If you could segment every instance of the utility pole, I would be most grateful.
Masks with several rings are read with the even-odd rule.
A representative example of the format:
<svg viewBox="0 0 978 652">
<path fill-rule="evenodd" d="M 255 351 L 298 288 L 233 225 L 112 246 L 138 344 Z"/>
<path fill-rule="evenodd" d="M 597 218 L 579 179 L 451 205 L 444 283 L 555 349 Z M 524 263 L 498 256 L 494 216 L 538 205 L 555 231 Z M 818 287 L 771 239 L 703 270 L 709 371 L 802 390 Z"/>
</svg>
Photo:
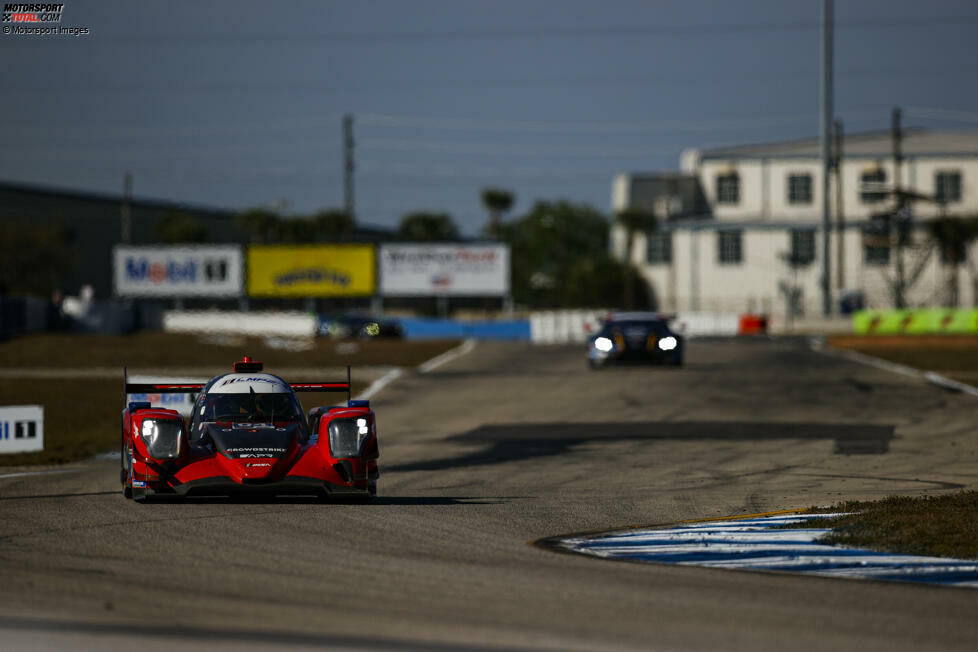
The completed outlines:
<svg viewBox="0 0 978 652">
<path fill-rule="evenodd" d="M 344 186 L 344 210 L 351 219 L 355 219 L 354 180 L 354 168 L 355 170 L 354 157 L 353 118 L 352 114 L 345 114 L 342 122 L 343 134 Z"/>
<path fill-rule="evenodd" d="M 121 205 L 121 242 L 124 244 L 131 244 L 132 240 L 132 211 L 131 207 L 132 189 L 132 175 L 130 171 L 126 171 L 124 176 L 123 201 Z"/>
<path fill-rule="evenodd" d="M 909 230 L 909 217 L 906 213 L 906 202 L 902 191 L 901 182 L 902 145 L 901 113 L 900 108 L 894 108 L 892 112 L 891 129 L 892 134 L 894 178 L 893 183 L 893 193 L 896 203 L 890 227 L 896 230 L 897 243 L 896 250 L 896 272 L 895 303 L 898 310 L 906 307 L 905 296 L 905 270 L 903 252 Z"/>
<path fill-rule="evenodd" d="M 834 121 L 834 164 L 836 184 L 836 219 L 838 235 L 837 250 L 837 286 L 840 296 L 845 286 L 845 271 L 844 267 L 845 251 L 844 241 L 845 233 L 844 201 L 843 190 L 843 162 L 844 154 L 843 149 L 844 145 L 843 124 L 842 120 L 838 119 Z"/>
<path fill-rule="evenodd" d="M 831 134 L 831 124 L 833 111 L 832 52 L 833 0 L 823 0 L 822 31 L 821 122 L 822 193 L 822 267 L 823 317 L 830 317 L 832 313 L 831 285 L 830 228 L 830 208 L 829 203 L 831 156 L 830 150 Z"/>
</svg>

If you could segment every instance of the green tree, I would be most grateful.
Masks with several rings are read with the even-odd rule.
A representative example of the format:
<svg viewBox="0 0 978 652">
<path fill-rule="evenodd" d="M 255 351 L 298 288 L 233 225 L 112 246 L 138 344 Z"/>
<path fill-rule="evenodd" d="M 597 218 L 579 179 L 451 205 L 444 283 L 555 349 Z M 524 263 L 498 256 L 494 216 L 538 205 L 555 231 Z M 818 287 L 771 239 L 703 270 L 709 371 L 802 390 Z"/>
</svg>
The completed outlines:
<svg viewBox="0 0 978 652">
<path fill-rule="evenodd" d="M 165 215 L 154 223 L 153 230 L 154 239 L 158 242 L 171 244 L 180 243 L 202 243 L 208 240 L 207 230 L 195 216 L 185 212 L 176 212 Z"/>
<path fill-rule="evenodd" d="M 280 232 L 279 224 L 281 220 L 277 214 L 265 208 L 253 208 L 240 213 L 236 219 L 238 226 L 249 233 L 251 243 L 267 244 L 277 240 Z"/>
<path fill-rule="evenodd" d="M 489 236 L 494 238 L 498 237 L 502 218 L 502 214 L 508 212 L 511 208 L 515 199 L 515 195 L 508 191 L 496 188 L 487 188 L 482 191 L 481 196 L 482 203 L 489 213 L 489 221 L 484 229 L 484 233 Z"/>
<path fill-rule="evenodd" d="M 451 216 L 447 213 L 425 212 L 414 212 L 406 215 L 401 219 L 398 230 L 398 235 L 405 240 L 414 241 L 451 241 L 459 239 L 458 228 Z"/>
<path fill-rule="evenodd" d="M 517 302 L 539 308 L 578 307 L 608 307 L 609 302 L 616 302 L 622 295 L 625 276 L 620 264 L 610 259 L 608 251 L 609 221 L 603 214 L 590 206 L 558 201 L 536 203 L 524 217 L 500 225 L 500 238 L 511 246 L 512 283 L 514 298 Z M 640 283 L 634 287 L 648 287 Z"/>
<path fill-rule="evenodd" d="M 624 229 L 626 234 L 623 261 L 629 270 L 634 270 L 632 262 L 633 258 L 635 234 L 641 231 L 652 233 L 656 227 L 656 218 L 652 212 L 630 207 L 617 213 L 615 219 Z M 639 276 L 636 272 L 632 271 L 625 274 L 623 289 L 623 305 L 627 310 L 635 307 L 633 303 L 635 294 L 634 287 L 634 279 Z"/>
<path fill-rule="evenodd" d="M 355 222 L 352 216 L 343 210 L 335 209 L 328 209 L 316 213 L 312 218 L 317 239 L 322 239 L 326 241 L 347 241 L 352 240 L 355 229 Z"/>
<path fill-rule="evenodd" d="M 566 275 L 566 282 L 562 285 L 563 289 L 559 296 L 559 305 L 566 307 L 607 307 L 612 297 L 621 297 L 625 287 L 630 294 L 624 297 L 625 305 L 632 309 L 648 309 L 653 307 L 651 301 L 652 293 L 646 280 L 638 272 L 634 266 L 627 266 L 607 253 L 579 260 L 571 266 Z"/>
<path fill-rule="evenodd" d="M 64 276 L 74 264 L 76 258 L 73 243 L 73 236 L 70 231 L 60 224 L 34 226 L 23 221 L 6 219 L 0 222 L 0 294 L 34 295 L 47 298 L 56 290 L 62 289 Z"/>
</svg>

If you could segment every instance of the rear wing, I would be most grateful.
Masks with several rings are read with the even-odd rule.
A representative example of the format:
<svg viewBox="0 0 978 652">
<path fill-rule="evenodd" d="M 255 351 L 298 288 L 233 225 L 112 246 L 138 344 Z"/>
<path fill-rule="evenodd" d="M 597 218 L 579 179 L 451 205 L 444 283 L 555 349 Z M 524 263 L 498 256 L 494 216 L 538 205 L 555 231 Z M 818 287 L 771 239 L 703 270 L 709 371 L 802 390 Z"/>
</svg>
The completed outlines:
<svg viewBox="0 0 978 652">
<path fill-rule="evenodd" d="M 127 367 L 123 367 L 124 393 L 124 404 L 129 394 L 147 394 L 180 393 L 196 394 L 201 392 L 205 388 L 205 383 L 128 383 Z M 346 365 L 347 377 L 345 382 L 316 382 L 288 383 L 293 392 L 346 392 L 348 402 L 351 398 L 351 366 Z M 247 371 L 262 371 L 261 363 L 253 363 L 246 357 Z M 238 371 L 239 366 L 245 366 L 237 362 L 234 369 Z"/>
</svg>

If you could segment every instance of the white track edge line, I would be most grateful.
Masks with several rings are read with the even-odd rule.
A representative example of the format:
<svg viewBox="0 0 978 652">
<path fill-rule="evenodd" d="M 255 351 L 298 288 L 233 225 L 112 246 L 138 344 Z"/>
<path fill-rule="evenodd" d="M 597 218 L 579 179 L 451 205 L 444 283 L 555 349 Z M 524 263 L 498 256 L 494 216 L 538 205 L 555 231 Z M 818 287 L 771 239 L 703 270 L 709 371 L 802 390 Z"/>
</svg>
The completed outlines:
<svg viewBox="0 0 978 652">
<path fill-rule="evenodd" d="M 0 479 L 45 475 L 79 472 L 87 470 L 83 468 L 74 468 L 70 469 L 65 469 L 38 471 L 18 472 L 0 475 Z"/>
<path fill-rule="evenodd" d="M 978 397 L 978 387 L 954 380 L 932 371 L 924 371 L 878 358 L 854 351 L 837 349 L 825 345 L 823 341 L 814 338 L 809 341 L 810 348 L 814 351 L 824 354 L 842 358 L 884 370 L 923 380 L 946 389 Z"/>
<path fill-rule="evenodd" d="M 423 374 L 428 373 L 441 366 L 455 359 L 472 351 L 476 344 L 476 340 L 471 338 L 466 340 L 460 345 L 425 362 L 418 366 L 418 371 Z"/>
<path fill-rule="evenodd" d="M 401 368 L 396 368 L 389 371 L 385 374 L 371 383 L 367 388 L 355 398 L 359 400 L 367 400 L 379 392 L 389 384 L 404 374 Z"/>
<path fill-rule="evenodd" d="M 436 356 L 424 362 L 416 368 L 419 373 L 426 374 L 447 363 L 472 351 L 475 347 L 476 339 L 467 339 L 460 345 L 450 350 Z M 356 398 L 361 399 L 370 399 L 388 385 L 405 374 L 402 368 L 394 368 L 375 381 Z"/>
</svg>

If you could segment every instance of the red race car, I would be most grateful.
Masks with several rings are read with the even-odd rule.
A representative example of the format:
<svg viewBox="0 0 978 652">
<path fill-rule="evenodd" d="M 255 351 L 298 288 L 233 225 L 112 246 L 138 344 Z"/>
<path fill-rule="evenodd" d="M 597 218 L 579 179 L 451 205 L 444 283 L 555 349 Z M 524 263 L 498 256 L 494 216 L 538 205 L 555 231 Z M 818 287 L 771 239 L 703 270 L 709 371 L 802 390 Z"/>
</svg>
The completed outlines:
<svg viewBox="0 0 978 652">
<path fill-rule="evenodd" d="M 175 410 L 153 407 L 147 402 L 129 402 L 122 413 L 121 456 L 120 477 L 125 497 L 140 500 L 156 495 L 231 495 L 250 493 L 330 496 L 345 496 L 369 501 L 376 493 L 379 454 L 375 417 L 366 400 L 350 400 L 350 370 L 345 382 L 289 383 L 274 374 L 264 373 L 262 363 L 245 358 L 234 364 L 234 372 L 216 376 L 205 384 L 157 384 L 124 382 L 126 394 L 196 393 L 189 424 Z M 296 392 L 347 392 L 347 402 L 342 406 L 312 408 L 305 419 Z"/>
</svg>

